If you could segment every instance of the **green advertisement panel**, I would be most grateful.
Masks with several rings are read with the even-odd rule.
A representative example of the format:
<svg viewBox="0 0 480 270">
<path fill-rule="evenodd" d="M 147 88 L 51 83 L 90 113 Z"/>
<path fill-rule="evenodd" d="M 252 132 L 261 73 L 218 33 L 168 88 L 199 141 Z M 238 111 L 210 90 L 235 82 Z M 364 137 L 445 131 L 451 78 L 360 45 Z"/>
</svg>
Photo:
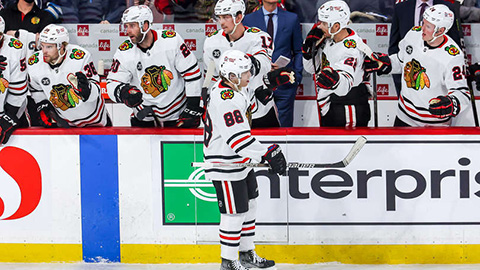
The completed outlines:
<svg viewBox="0 0 480 270">
<path fill-rule="evenodd" d="M 191 162 L 196 162 L 203 161 L 203 144 L 191 142 L 162 142 L 161 146 L 162 164 L 163 217 L 163 225 L 189 225 L 202 224 L 207 225 L 219 223 L 220 217 L 218 209 L 215 191 L 213 184 L 209 181 L 205 180 L 204 170 L 201 168 L 195 168 L 191 167 Z"/>
</svg>

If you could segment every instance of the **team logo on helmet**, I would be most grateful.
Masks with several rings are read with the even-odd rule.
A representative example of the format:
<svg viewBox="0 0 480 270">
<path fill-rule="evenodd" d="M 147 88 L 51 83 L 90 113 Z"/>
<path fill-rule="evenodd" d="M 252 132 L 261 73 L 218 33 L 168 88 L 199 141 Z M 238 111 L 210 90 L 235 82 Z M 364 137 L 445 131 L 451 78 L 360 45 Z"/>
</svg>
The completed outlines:
<svg viewBox="0 0 480 270">
<path fill-rule="evenodd" d="M 167 70 L 165 66 L 157 66 L 153 65 L 146 68 L 144 74 L 141 79 L 141 86 L 145 93 L 152 95 L 153 97 L 157 97 L 161 93 L 167 91 L 171 83 L 171 81 L 174 77 L 171 71 Z"/>
<path fill-rule="evenodd" d="M 9 85 L 9 83 L 6 79 L 2 77 L 1 79 L 0 77 L 0 91 L 2 94 L 5 93 L 5 92 Z"/>
<path fill-rule="evenodd" d="M 430 81 L 428 76 L 426 73 L 426 69 L 423 67 L 421 65 L 416 59 L 411 59 L 413 60 L 409 62 L 405 65 L 404 70 L 404 79 L 406 83 L 407 87 L 411 88 L 415 90 L 421 90 L 426 86 L 428 89 L 430 86 Z"/>
<path fill-rule="evenodd" d="M 207 35 L 207 37 L 210 37 L 216 35 L 219 31 L 220 30 L 216 30 L 212 32 Z"/>
<path fill-rule="evenodd" d="M 81 59 L 85 56 L 85 52 L 81 50 L 77 49 L 73 49 L 72 52 L 69 57 L 72 59 L 76 59 L 77 60 Z"/>
<path fill-rule="evenodd" d="M 418 32 L 422 30 L 422 26 L 415 26 L 411 29 L 414 31 L 417 31 Z"/>
<path fill-rule="evenodd" d="M 176 36 L 176 32 L 172 30 L 167 29 L 167 30 L 162 31 L 162 37 L 165 38 L 171 38 Z"/>
<path fill-rule="evenodd" d="M 8 42 L 8 46 L 18 49 L 19 49 L 23 47 L 23 43 L 17 39 L 13 38 L 11 38 L 9 44 Z"/>
<path fill-rule="evenodd" d="M 445 49 L 450 55 L 454 56 L 459 54 L 460 52 L 456 46 L 454 45 L 449 45 L 451 46 L 447 46 Z"/>
<path fill-rule="evenodd" d="M 223 100 L 232 99 L 234 96 L 234 91 L 232 89 L 229 89 L 221 91 L 220 95 Z"/>
<path fill-rule="evenodd" d="M 255 27 L 250 27 L 252 28 L 248 28 L 247 31 L 248 32 L 253 33 L 257 33 L 261 31 L 260 29 Z"/>
<path fill-rule="evenodd" d="M 356 41 L 352 39 L 347 39 L 349 40 L 345 40 L 343 43 L 346 48 L 356 48 L 357 46 Z"/>
<path fill-rule="evenodd" d="M 132 48 L 133 46 L 133 44 L 128 40 L 126 40 L 126 41 L 122 43 L 119 47 L 120 52 L 121 51 L 125 51 Z"/>
<path fill-rule="evenodd" d="M 62 110 L 63 111 L 65 111 L 70 108 L 75 108 L 76 106 L 79 102 L 80 98 L 75 92 L 71 85 L 58 84 L 53 86 L 51 91 L 50 92 L 50 97 L 49 99 L 53 106 Z"/>
<path fill-rule="evenodd" d="M 35 25 L 39 23 L 40 22 L 40 18 L 36 16 L 35 16 L 31 19 L 31 23 Z"/>
<path fill-rule="evenodd" d="M 28 62 L 29 65 L 32 65 L 38 62 L 39 62 L 38 54 L 40 53 L 37 53 L 33 54 L 33 55 L 29 57 Z"/>
</svg>

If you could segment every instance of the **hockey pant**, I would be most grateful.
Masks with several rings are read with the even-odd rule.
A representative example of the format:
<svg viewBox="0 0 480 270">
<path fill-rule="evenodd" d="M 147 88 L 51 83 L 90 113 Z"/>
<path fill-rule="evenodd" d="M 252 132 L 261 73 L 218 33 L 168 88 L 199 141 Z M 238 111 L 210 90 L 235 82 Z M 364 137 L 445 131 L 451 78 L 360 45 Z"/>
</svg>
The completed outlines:
<svg viewBox="0 0 480 270">
<path fill-rule="evenodd" d="M 335 104 L 331 104 L 329 110 L 326 115 L 321 117 L 321 127 L 366 127 L 371 117 L 370 107 L 368 103 L 351 105 Z"/>
</svg>

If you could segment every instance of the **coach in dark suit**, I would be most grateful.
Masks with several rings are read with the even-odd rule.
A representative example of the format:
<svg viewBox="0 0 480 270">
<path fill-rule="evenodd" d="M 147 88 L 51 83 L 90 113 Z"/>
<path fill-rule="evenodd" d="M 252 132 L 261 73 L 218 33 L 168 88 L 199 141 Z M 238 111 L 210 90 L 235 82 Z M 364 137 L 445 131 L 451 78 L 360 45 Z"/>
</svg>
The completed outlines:
<svg viewBox="0 0 480 270">
<path fill-rule="evenodd" d="M 263 6 L 255 12 L 248 14 L 243 21 L 244 25 L 253 27 L 257 27 L 266 32 L 273 31 L 273 35 L 274 47 L 272 62 L 273 63 L 282 55 L 292 61 L 286 66 L 293 69 L 296 74 L 296 81 L 293 85 L 289 83 L 279 87 L 274 92 L 274 97 L 275 103 L 278 109 L 280 122 L 282 127 L 291 127 L 293 124 L 293 112 L 297 86 L 301 82 L 303 66 L 302 61 L 302 54 L 301 49 L 303 40 L 302 40 L 300 23 L 296 14 L 284 10 L 277 7 L 278 0 L 263 0 Z M 269 16 L 270 12 L 274 14 Z"/>
<path fill-rule="evenodd" d="M 428 0 L 430 1 L 422 0 L 397 0 L 394 8 L 390 36 L 388 54 L 391 55 L 396 53 L 399 51 L 398 46 L 399 42 L 403 39 L 407 32 L 411 30 L 415 26 L 419 26 L 423 17 L 422 4 L 425 4 L 423 11 L 430 6 L 438 4 L 445 4 L 455 15 L 455 19 L 454 24 L 446 34 L 453 39 L 459 46 L 462 46 L 460 40 L 463 36 L 458 18 L 459 18 L 458 7 L 454 7 L 453 0 Z M 397 96 L 399 95 L 401 82 L 401 75 L 394 74 L 393 76 L 397 90 Z"/>
</svg>

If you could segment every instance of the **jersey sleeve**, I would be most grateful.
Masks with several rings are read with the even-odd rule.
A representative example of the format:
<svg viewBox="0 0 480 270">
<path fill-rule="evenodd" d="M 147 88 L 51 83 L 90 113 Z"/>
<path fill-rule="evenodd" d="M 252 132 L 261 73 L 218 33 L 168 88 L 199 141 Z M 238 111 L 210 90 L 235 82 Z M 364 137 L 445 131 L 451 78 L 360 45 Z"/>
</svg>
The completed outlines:
<svg viewBox="0 0 480 270">
<path fill-rule="evenodd" d="M 201 96 L 201 88 L 203 80 L 202 73 L 199 66 L 198 61 L 196 57 L 189 49 L 184 42 L 183 38 L 177 34 L 176 39 L 176 43 L 175 62 L 175 66 L 177 70 L 181 75 L 185 81 L 185 85 L 186 93 L 187 97 L 197 97 Z"/>
<path fill-rule="evenodd" d="M 95 68 L 92 58 L 91 54 L 87 52 L 84 59 L 83 64 L 82 71 L 86 76 L 90 83 L 91 89 L 91 93 L 89 97 L 85 102 L 97 102 L 97 98 L 101 95 L 101 89 L 99 83 L 99 76 Z"/>
<path fill-rule="evenodd" d="M 463 54 L 459 54 L 452 59 L 446 66 L 444 75 L 444 79 L 445 85 L 448 91 L 448 95 L 455 96 L 459 100 L 460 104 L 460 110 L 466 109 L 470 104 L 470 94 L 466 79 L 462 71 L 465 70 Z"/>
<path fill-rule="evenodd" d="M 274 48 L 273 41 L 267 33 L 261 31 L 256 33 L 254 32 L 250 34 L 256 38 L 252 38 L 252 41 L 254 44 L 248 54 L 253 56 L 259 61 L 260 65 L 260 73 L 256 76 L 262 77 L 270 71 L 271 69 L 273 49 Z"/>
<path fill-rule="evenodd" d="M 22 49 L 14 49 L 16 54 L 12 54 L 13 59 L 7 59 L 9 65 L 11 65 L 10 70 L 10 80 L 8 86 L 8 93 L 6 101 L 7 103 L 16 107 L 21 107 L 26 100 L 27 91 L 26 68 L 26 49 L 24 45 Z"/>
<path fill-rule="evenodd" d="M 107 93 L 110 99 L 115 102 L 122 102 L 116 99 L 115 94 L 115 89 L 121 85 L 130 83 L 133 77 L 132 73 L 127 69 L 128 62 L 124 59 L 124 54 L 118 49 L 115 54 L 112 62 L 111 69 L 107 77 Z"/>
<path fill-rule="evenodd" d="M 333 63 L 332 68 L 338 72 L 339 76 L 339 84 L 335 90 L 335 94 L 339 96 L 344 96 L 348 94 L 353 85 L 354 81 L 354 75 L 357 68 L 363 68 L 358 66 L 358 62 L 363 62 L 363 56 L 360 51 L 352 48 L 346 50 L 344 55 L 339 62 Z"/>
<path fill-rule="evenodd" d="M 248 116 L 243 113 L 246 109 L 242 109 L 239 105 L 245 102 L 239 94 L 232 90 L 225 90 L 230 92 L 233 96 L 231 99 L 224 100 L 219 98 L 214 100 L 216 109 L 214 113 L 210 115 L 214 128 L 218 128 L 218 133 L 221 134 L 222 138 L 233 151 L 244 158 L 249 158 L 257 162 L 260 162 L 263 155 L 266 151 L 265 147 L 261 145 L 256 138 L 251 135 L 250 126 Z"/>
<path fill-rule="evenodd" d="M 415 35 L 416 30 L 412 30 L 408 32 L 407 33 L 403 39 L 399 42 L 398 47 L 398 52 L 395 54 L 390 55 L 391 64 L 392 68 L 391 74 L 401 74 L 403 70 L 403 65 L 408 43 L 408 40 L 418 38 Z"/>
</svg>

